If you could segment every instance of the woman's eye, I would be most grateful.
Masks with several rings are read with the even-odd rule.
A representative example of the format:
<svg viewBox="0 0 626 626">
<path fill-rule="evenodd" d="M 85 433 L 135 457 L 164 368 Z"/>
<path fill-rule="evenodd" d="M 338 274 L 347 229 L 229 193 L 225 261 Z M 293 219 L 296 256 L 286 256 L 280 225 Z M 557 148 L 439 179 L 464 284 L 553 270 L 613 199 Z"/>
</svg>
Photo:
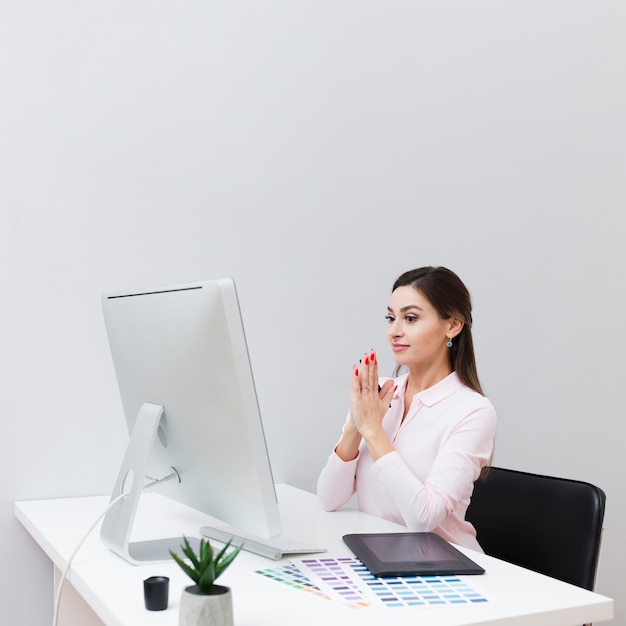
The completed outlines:
<svg viewBox="0 0 626 626">
<path fill-rule="evenodd" d="M 394 323 L 392 322 L 396 320 L 395 319 L 394 317 L 390 315 L 386 315 L 385 318 L 385 320 L 389 323 Z"/>
<path fill-rule="evenodd" d="M 405 320 L 409 323 L 413 323 L 417 321 L 417 316 L 411 315 L 407 315 L 406 317 L 405 315 Z"/>
</svg>

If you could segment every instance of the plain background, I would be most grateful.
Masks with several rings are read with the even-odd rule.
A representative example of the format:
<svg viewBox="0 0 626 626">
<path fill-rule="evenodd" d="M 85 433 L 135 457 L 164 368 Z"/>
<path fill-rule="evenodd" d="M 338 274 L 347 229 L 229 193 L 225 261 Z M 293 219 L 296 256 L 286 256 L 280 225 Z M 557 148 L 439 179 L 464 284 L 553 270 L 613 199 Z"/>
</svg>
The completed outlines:
<svg viewBox="0 0 626 626">
<path fill-rule="evenodd" d="M 100 295 L 114 290 L 229 276 L 236 278 L 275 478 L 311 490 L 344 421 L 351 365 L 368 349 L 377 348 L 386 374 L 394 363 L 386 347 L 384 314 L 392 281 L 405 269 L 432 264 L 448 266 L 459 274 L 474 295 L 475 340 L 481 381 L 501 416 L 494 465 L 592 481 L 608 493 L 606 527 L 597 590 L 616 599 L 616 623 L 626 623 L 623 564 L 626 559 L 624 480 L 624 211 L 626 204 L 626 4 L 618 0 L 405 1 L 339 0 L 120 1 L 23 0 L 0 5 L 0 376 L 3 432 L 0 465 L 1 622 L 31 626 L 48 623 L 52 610 L 51 564 L 13 516 L 13 500 L 104 493 L 111 489 L 127 438 L 100 309 Z"/>
</svg>

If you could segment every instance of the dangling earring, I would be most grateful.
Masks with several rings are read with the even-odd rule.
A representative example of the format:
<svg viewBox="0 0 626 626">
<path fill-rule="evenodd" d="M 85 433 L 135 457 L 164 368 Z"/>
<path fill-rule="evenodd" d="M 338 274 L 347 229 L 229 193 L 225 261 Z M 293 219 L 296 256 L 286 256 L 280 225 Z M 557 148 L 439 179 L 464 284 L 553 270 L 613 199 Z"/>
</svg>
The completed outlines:
<svg viewBox="0 0 626 626">
<path fill-rule="evenodd" d="M 449 348 L 451 348 L 453 345 L 451 338 L 448 338 L 448 341 L 446 345 Z"/>
</svg>

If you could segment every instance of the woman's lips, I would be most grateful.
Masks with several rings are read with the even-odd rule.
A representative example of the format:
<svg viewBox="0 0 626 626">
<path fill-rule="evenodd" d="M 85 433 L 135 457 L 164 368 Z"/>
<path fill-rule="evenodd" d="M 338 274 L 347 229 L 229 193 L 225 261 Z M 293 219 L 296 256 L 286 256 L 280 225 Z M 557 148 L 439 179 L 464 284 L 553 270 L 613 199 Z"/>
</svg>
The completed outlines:
<svg viewBox="0 0 626 626">
<path fill-rule="evenodd" d="M 400 352 L 405 350 L 410 346 L 403 344 L 392 344 L 392 349 L 394 353 Z"/>
</svg>

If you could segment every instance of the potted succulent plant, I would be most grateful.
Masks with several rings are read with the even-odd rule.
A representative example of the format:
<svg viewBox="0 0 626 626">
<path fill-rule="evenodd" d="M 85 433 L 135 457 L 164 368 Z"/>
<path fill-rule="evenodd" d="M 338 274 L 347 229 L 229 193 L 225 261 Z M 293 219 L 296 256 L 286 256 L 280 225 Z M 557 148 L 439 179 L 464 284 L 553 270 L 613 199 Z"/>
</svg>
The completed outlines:
<svg viewBox="0 0 626 626">
<path fill-rule="evenodd" d="M 233 561 L 241 549 L 241 545 L 228 552 L 230 541 L 216 554 L 209 542 L 203 538 L 200 542 L 197 551 L 193 549 L 187 538 L 183 536 L 182 552 L 189 562 L 173 552 L 169 551 L 172 557 L 194 583 L 183 590 L 180 606 L 179 621 L 179 626 L 233 626 L 232 594 L 229 587 L 215 584 L 215 581 Z"/>
</svg>

